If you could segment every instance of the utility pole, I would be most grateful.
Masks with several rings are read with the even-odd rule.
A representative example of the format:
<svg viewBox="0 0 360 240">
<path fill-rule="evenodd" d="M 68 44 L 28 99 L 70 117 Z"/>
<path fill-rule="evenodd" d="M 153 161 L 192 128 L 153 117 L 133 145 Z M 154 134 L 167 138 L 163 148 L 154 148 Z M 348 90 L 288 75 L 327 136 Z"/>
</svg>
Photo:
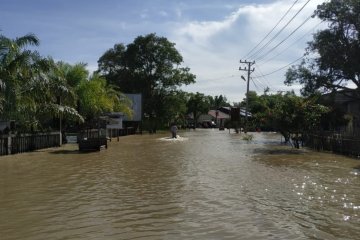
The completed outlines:
<svg viewBox="0 0 360 240">
<path fill-rule="evenodd" d="M 247 131 L 248 115 L 248 98 L 249 90 L 250 74 L 256 69 L 254 68 L 251 69 L 252 65 L 256 64 L 255 63 L 255 61 L 251 62 L 245 60 L 245 61 L 240 60 L 241 65 L 242 64 L 246 64 L 248 66 L 242 67 L 240 65 L 239 70 L 242 71 L 247 71 L 247 85 L 246 100 L 246 104 L 245 121 L 245 125 L 244 130 Z M 244 77 L 242 75 L 241 78 L 246 81 Z"/>
</svg>

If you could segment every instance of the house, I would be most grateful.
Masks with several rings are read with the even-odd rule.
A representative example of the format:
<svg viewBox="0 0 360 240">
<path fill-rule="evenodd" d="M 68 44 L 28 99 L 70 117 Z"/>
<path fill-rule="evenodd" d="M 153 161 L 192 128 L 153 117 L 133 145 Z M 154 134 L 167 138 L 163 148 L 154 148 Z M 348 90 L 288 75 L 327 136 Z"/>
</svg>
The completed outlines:
<svg viewBox="0 0 360 240">
<path fill-rule="evenodd" d="M 213 121 L 214 120 L 217 127 L 223 128 L 226 120 L 228 120 L 232 117 L 230 115 L 222 111 L 218 110 L 210 110 L 208 113 L 208 115 L 210 115 Z"/>
<path fill-rule="evenodd" d="M 125 115 L 121 112 L 111 112 L 106 114 L 107 118 L 107 122 L 106 127 L 108 129 L 122 129 L 123 127 L 123 122 Z"/>
<path fill-rule="evenodd" d="M 360 135 L 360 98 L 357 91 L 353 90 L 344 90 L 323 95 L 321 99 L 321 103 L 339 110 L 344 113 L 344 117 L 347 121 L 347 123 L 343 125 L 335 126 L 331 126 L 336 129 L 328 129 L 331 130 L 335 130 L 339 132 L 344 133 L 347 135 Z"/>
<path fill-rule="evenodd" d="M 232 109 L 235 109 L 231 107 L 221 107 L 215 110 L 209 110 L 207 114 L 203 114 L 199 116 L 198 120 L 198 124 L 203 125 L 206 123 L 205 125 L 209 125 L 208 126 L 212 125 L 211 122 L 214 122 L 216 127 L 218 127 L 223 128 L 225 124 L 225 121 L 230 120 L 231 120 L 231 117 Z M 246 111 L 243 109 L 241 107 L 238 111 L 239 116 L 239 119 L 244 118 L 246 115 Z M 248 117 L 251 117 L 251 113 L 249 111 L 248 113 Z"/>
</svg>

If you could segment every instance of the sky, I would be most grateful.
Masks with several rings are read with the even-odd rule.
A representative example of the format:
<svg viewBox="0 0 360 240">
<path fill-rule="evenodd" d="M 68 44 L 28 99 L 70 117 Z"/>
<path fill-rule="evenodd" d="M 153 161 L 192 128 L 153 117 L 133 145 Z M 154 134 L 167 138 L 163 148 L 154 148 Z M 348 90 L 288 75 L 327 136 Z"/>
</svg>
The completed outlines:
<svg viewBox="0 0 360 240">
<path fill-rule="evenodd" d="M 301 86 L 286 87 L 284 83 L 286 69 L 293 63 L 299 63 L 307 45 L 315 32 L 327 26 L 316 18 L 310 18 L 317 6 L 325 0 L 171 0 L 64 0 L 60 1 L 42 0 L 0 0 L 0 34 L 13 38 L 33 32 L 40 40 L 40 45 L 37 49 L 42 56 L 50 56 L 54 59 L 72 64 L 81 62 L 86 64 L 90 72 L 97 70 L 97 62 L 103 53 L 118 43 L 129 44 L 138 36 L 154 33 L 171 41 L 183 57 L 183 67 L 189 67 L 191 72 L 196 75 L 196 83 L 182 88 L 186 91 L 203 93 L 214 96 L 221 95 L 226 96 L 229 102 L 238 102 L 243 100 L 247 89 L 246 82 L 241 77 L 247 78 L 247 71 L 240 71 L 239 67 L 243 68 L 247 66 L 239 61 L 256 62 L 251 67 L 255 69 L 251 74 L 250 89 L 261 94 L 267 86 L 272 93 L 293 89 L 297 93 Z"/>
</svg>

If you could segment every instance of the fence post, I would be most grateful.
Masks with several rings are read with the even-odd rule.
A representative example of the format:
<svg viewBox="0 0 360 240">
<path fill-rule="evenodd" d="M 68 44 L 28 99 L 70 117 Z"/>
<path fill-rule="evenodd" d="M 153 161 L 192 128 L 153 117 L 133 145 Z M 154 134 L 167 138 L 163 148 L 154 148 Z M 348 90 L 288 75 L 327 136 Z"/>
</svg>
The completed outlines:
<svg viewBox="0 0 360 240">
<path fill-rule="evenodd" d="M 8 147 L 7 152 L 9 156 L 11 153 L 12 144 L 12 140 L 10 134 L 7 139 L 7 144 L 8 142 L 7 147 Z"/>
</svg>

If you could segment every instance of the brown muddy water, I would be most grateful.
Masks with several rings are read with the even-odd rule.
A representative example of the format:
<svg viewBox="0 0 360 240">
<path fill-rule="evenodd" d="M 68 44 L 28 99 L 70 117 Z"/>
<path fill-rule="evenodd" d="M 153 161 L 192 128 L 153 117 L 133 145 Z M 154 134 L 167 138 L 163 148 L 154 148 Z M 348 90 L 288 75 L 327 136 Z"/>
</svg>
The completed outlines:
<svg viewBox="0 0 360 240">
<path fill-rule="evenodd" d="M 280 145 L 280 136 L 273 133 L 254 133 L 253 142 L 245 142 L 240 135 L 224 131 L 199 129 L 195 131 L 180 132 L 181 137 L 176 140 L 166 139 L 171 134 L 141 135 L 127 136 L 111 142 L 108 149 L 92 153 L 78 153 L 76 144 L 30 153 L 0 157 L 0 240 L 25 239 L 33 240 L 50 239 L 191 239 L 360 239 L 360 160 L 303 149 L 299 150 Z"/>
</svg>

